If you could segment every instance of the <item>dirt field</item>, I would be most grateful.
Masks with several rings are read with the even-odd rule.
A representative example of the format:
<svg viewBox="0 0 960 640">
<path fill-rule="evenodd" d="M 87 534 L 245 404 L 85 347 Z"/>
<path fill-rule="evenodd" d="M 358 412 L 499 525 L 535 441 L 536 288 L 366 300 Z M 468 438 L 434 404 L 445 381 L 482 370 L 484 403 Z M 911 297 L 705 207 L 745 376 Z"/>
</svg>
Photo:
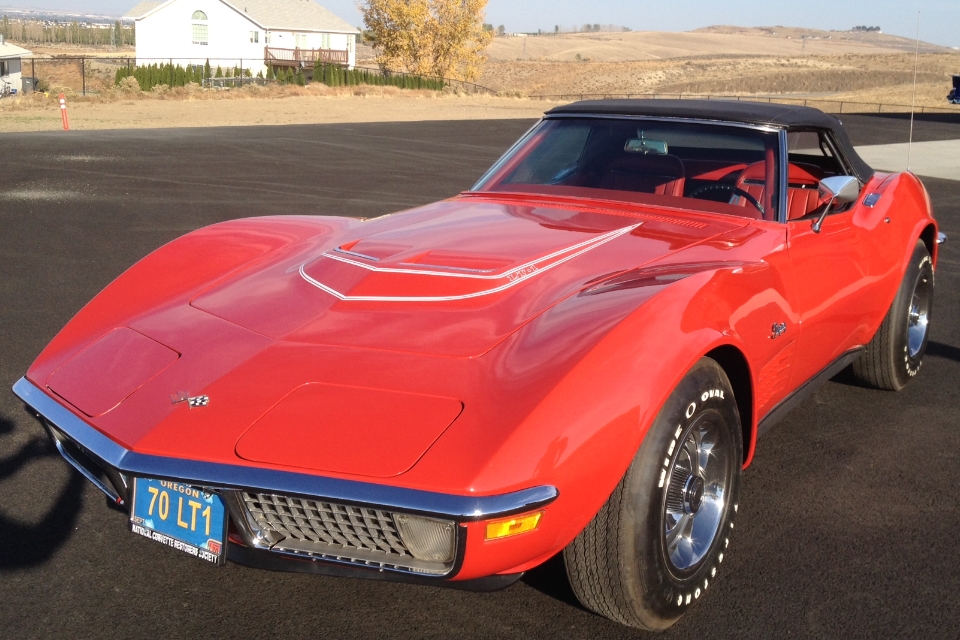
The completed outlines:
<svg viewBox="0 0 960 640">
<path fill-rule="evenodd" d="M 149 96 L 143 98 L 131 95 L 110 101 L 76 98 L 68 100 L 68 116 L 72 130 L 264 125 L 484 119 L 537 118 L 555 103 L 536 100 L 486 96 L 462 96 L 437 94 L 433 92 L 338 90 L 317 86 L 305 88 L 285 87 L 273 92 L 257 91 L 256 86 L 248 89 L 217 92 L 210 91 L 192 95 Z M 36 98 L 15 107 L 0 103 L 0 132 L 59 130 L 62 126 L 56 96 L 45 97 L 38 93 Z"/>
</svg>

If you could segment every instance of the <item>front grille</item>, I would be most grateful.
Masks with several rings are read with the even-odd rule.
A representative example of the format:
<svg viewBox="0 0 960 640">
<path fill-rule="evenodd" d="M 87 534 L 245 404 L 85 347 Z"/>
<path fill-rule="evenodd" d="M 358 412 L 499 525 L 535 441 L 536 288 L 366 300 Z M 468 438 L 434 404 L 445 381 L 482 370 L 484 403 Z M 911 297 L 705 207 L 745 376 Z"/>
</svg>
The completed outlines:
<svg viewBox="0 0 960 640">
<path fill-rule="evenodd" d="M 254 529 L 253 534 L 269 546 L 271 550 L 373 566 L 440 575 L 447 573 L 451 568 L 450 564 L 420 560 L 414 557 L 401 539 L 393 512 L 353 506 L 318 500 L 244 491 L 240 495 L 247 522 Z"/>
</svg>

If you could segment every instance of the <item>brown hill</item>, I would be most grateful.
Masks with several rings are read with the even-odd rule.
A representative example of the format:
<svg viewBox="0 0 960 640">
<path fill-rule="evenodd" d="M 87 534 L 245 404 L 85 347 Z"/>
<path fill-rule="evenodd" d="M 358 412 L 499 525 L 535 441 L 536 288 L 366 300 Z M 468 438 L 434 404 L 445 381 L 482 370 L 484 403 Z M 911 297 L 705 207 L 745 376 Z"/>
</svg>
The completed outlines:
<svg viewBox="0 0 960 640">
<path fill-rule="evenodd" d="M 717 26 L 689 32 L 630 32 L 562 34 L 556 35 L 508 36 L 495 38 L 486 51 L 489 59 L 498 62 L 519 60 L 620 62 L 710 56 L 782 56 L 897 53 L 913 50 L 915 43 L 907 39 L 874 32 L 831 32 L 807 29 L 777 27 L 767 28 L 748 28 Z M 921 52 L 944 53 L 951 49 L 921 42 Z"/>
</svg>

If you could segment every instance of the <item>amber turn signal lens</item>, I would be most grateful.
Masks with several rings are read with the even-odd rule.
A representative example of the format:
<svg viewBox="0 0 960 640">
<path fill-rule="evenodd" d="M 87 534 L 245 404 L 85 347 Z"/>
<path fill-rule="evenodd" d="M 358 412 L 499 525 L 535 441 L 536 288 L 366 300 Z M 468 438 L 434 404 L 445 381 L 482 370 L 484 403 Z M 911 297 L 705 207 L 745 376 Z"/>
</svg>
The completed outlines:
<svg viewBox="0 0 960 640">
<path fill-rule="evenodd" d="M 536 529 L 543 514 L 543 510 L 535 513 L 508 519 L 500 520 L 490 522 L 486 525 L 485 540 L 491 540 L 498 539 L 528 532 Z"/>
</svg>

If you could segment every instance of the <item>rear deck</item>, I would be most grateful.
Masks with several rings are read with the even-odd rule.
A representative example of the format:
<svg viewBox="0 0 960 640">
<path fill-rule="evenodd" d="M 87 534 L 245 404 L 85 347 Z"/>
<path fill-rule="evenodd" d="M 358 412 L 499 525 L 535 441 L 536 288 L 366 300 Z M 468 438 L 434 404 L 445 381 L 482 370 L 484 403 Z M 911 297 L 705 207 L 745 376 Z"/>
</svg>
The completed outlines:
<svg viewBox="0 0 960 640">
<path fill-rule="evenodd" d="M 289 49 L 264 46 L 264 63 L 276 67 L 291 67 L 307 69 L 312 69 L 319 64 L 335 64 L 348 67 L 349 61 L 349 52 L 345 50 L 325 49 L 303 49 L 299 48 Z"/>
</svg>

